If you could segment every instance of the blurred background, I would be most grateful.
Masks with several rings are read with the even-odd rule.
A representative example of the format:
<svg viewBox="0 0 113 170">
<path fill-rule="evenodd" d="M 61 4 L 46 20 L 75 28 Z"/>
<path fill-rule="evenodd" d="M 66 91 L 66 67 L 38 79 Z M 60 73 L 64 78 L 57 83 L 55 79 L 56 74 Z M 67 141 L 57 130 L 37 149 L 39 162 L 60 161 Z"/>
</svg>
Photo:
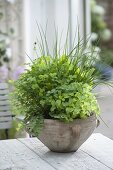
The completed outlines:
<svg viewBox="0 0 113 170">
<path fill-rule="evenodd" d="M 29 57 L 35 60 L 34 45 L 36 38 L 39 38 L 39 35 L 36 22 L 41 25 L 43 29 L 46 29 L 46 23 L 47 25 L 47 38 L 49 45 L 50 49 L 52 49 L 52 44 L 54 37 L 54 29 L 56 25 L 58 28 L 58 32 L 63 34 L 61 43 L 63 44 L 65 40 L 65 36 L 68 26 L 70 27 L 69 32 L 69 43 L 70 49 L 72 46 L 72 41 L 75 34 L 76 29 L 79 24 L 79 29 L 81 40 L 82 38 L 85 44 L 87 40 L 87 36 L 90 36 L 90 40 L 91 48 L 95 47 L 97 53 L 95 55 L 102 64 L 96 67 L 101 69 L 101 76 L 103 80 L 107 83 L 113 79 L 113 0 L 62 0 L 11 0 L 0 0 L 0 83 L 7 83 L 11 79 L 15 80 L 18 79 L 19 75 L 24 72 L 25 67 L 24 63 L 29 63 L 30 61 Z M 97 97 L 99 102 L 102 114 L 100 120 L 100 126 L 94 131 L 101 133 L 110 138 L 113 139 L 113 91 L 110 87 L 103 85 L 97 87 L 94 91 L 97 93 Z M 8 136 L 2 121 L 6 121 L 1 118 L 0 121 L 0 139 L 23 137 L 28 136 L 24 130 L 18 130 L 19 124 L 14 118 L 13 122 L 11 119 L 10 125 L 8 131 Z M 92 50 L 89 48 L 85 51 L 89 52 Z M 1 109 L 2 107 L 0 105 L 0 114 L 2 113 Z M 77 35 L 75 41 L 77 42 L 78 38 Z M 6 93 L 11 90 L 9 88 Z M 3 95 L 2 92 L 0 92 L 0 95 Z M 10 113 L 13 115 L 15 113 Z M 3 87 L 0 89 L 3 90 Z"/>
</svg>

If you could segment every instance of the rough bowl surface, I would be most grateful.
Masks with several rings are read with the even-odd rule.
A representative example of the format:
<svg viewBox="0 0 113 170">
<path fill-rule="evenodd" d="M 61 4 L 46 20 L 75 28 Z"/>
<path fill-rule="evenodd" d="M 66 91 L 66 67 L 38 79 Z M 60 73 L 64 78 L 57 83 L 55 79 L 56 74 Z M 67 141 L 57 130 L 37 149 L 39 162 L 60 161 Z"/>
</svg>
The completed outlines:
<svg viewBox="0 0 113 170">
<path fill-rule="evenodd" d="M 44 126 L 38 137 L 40 141 L 52 151 L 57 152 L 70 152 L 77 151 L 80 146 L 88 139 L 93 132 L 96 126 L 96 117 L 94 113 L 93 115 L 89 117 L 86 119 L 75 119 L 73 122 L 69 123 L 65 123 L 57 120 L 49 119 L 45 119 L 44 122 Z"/>
</svg>

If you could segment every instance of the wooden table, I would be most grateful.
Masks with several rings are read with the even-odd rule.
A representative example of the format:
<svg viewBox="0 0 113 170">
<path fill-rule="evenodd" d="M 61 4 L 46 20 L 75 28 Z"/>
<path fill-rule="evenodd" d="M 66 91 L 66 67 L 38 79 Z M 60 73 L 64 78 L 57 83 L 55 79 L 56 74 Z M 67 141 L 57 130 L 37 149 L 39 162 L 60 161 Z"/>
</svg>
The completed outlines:
<svg viewBox="0 0 113 170">
<path fill-rule="evenodd" d="M 106 137 L 100 134 L 93 134 L 80 148 L 77 152 L 69 153 L 55 153 L 50 151 L 36 138 L 30 138 L 20 139 L 8 140 L 0 141 L 0 170 L 56 170 L 107 170 L 113 170 L 113 141 Z"/>
</svg>

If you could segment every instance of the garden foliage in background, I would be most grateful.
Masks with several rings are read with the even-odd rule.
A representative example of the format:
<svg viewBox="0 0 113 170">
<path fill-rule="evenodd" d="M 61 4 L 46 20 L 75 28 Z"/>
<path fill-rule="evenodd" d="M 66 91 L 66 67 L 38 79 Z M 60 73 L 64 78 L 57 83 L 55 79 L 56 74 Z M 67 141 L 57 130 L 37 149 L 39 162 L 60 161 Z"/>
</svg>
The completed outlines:
<svg viewBox="0 0 113 170">
<path fill-rule="evenodd" d="M 12 52 L 11 51 L 10 44 L 11 38 L 13 34 L 14 31 L 13 28 L 12 28 L 5 30 L 5 28 L 4 27 L 0 27 L 0 82 L 3 82 L 7 80 L 8 78 L 8 73 L 10 69 L 10 64 Z M 3 25 L 5 21 L 5 19 L 4 14 L 5 16 L 3 9 L 2 4 L 0 4 L 0 25 Z"/>
<path fill-rule="evenodd" d="M 91 38 L 92 42 L 92 45 L 97 46 L 99 47 L 97 47 L 100 52 L 99 51 L 100 60 L 103 61 L 101 62 L 106 64 L 104 65 L 108 65 L 113 66 L 113 50 L 110 49 L 103 46 L 103 42 L 108 42 L 111 38 L 112 33 L 111 32 L 107 25 L 107 24 L 104 19 L 106 11 L 105 10 L 102 6 L 98 5 L 97 1 L 96 3 L 96 0 L 92 0 L 90 1 L 91 3 L 91 28 L 92 34 Z M 100 47 L 100 51 L 99 49 Z"/>
<path fill-rule="evenodd" d="M 111 36 L 111 33 L 110 28 L 109 30 L 107 24 L 104 19 L 105 13 L 105 9 L 101 6 L 96 3 L 96 0 L 91 0 L 91 27 L 92 37 L 92 41 L 95 45 L 95 41 L 97 43 L 98 40 L 105 42 L 110 40 Z"/>
</svg>

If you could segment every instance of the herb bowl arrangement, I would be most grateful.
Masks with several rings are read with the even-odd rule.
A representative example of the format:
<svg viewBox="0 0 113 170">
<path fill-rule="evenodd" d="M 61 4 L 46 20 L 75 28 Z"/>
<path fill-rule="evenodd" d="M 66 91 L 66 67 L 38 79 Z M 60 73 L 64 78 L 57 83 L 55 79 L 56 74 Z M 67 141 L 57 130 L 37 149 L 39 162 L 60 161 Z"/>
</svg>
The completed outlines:
<svg viewBox="0 0 113 170">
<path fill-rule="evenodd" d="M 30 68 L 25 71 L 20 77 L 19 79 L 13 82 L 14 89 L 11 95 L 11 99 L 12 107 L 15 113 L 20 114 L 24 114 L 24 124 L 28 132 L 32 134 L 42 141 L 50 150 L 58 152 L 67 152 L 76 151 L 87 139 L 91 135 L 94 130 L 96 126 L 96 122 L 97 116 L 100 112 L 98 104 L 95 96 L 92 92 L 92 90 L 99 82 L 99 72 L 95 69 L 94 60 L 95 60 L 93 56 L 94 50 L 89 54 L 83 52 L 85 47 L 83 43 L 79 38 L 77 45 L 74 46 L 71 51 L 68 51 L 68 47 L 67 42 L 68 39 L 66 35 L 66 41 L 64 45 L 64 48 L 61 53 L 58 41 L 58 37 L 56 35 L 56 39 L 53 52 L 53 55 L 49 53 L 47 41 L 44 31 L 39 28 L 41 38 L 41 42 L 35 43 L 35 51 L 36 49 L 37 43 L 41 50 L 41 54 L 30 64 Z"/>
</svg>

